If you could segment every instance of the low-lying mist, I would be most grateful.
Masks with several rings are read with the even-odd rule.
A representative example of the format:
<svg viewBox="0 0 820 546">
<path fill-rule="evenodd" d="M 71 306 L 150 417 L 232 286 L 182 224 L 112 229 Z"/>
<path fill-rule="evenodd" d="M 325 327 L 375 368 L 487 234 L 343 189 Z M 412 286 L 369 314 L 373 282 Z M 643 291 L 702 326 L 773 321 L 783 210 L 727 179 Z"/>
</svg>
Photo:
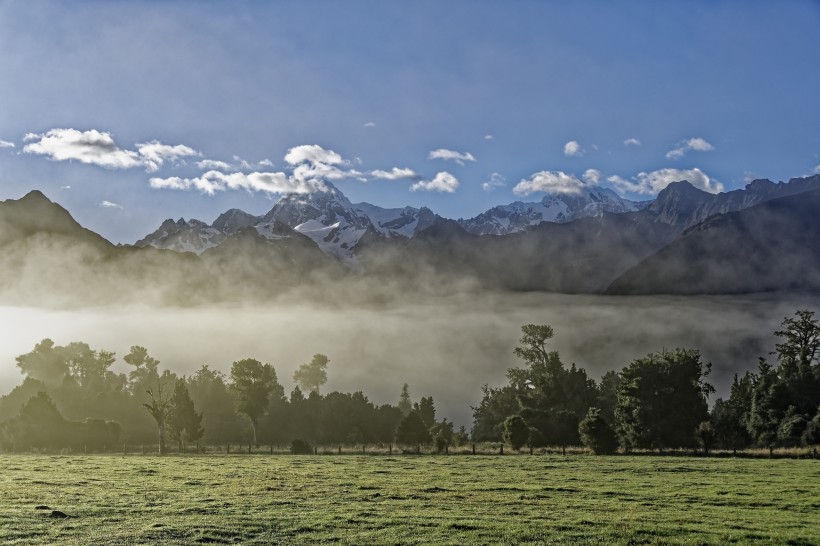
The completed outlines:
<svg viewBox="0 0 820 546">
<path fill-rule="evenodd" d="M 679 346 L 699 348 L 713 367 L 710 380 L 724 396 L 734 373 L 756 368 L 757 359 L 774 349 L 774 332 L 784 318 L 799 308 L 820 309 L 819 296 L 673 297 L 620 297 L 472 292 L 440 297 L 426 296 L 375 304 L 308 304 L 282 300 L 263 305 L 220 305 L 190 308 L 123 306 L 62 310 L 21 307 L 0 307 L 0 394 L 5 394 L 22 381 L 13 357 L 30 351 L 39 340 L 50 336 L 58 345 L 83 340 L 96 349 L 112 350 L 121 358 L 132 345 L 142 345 L 167 368 L 188 375 L 204 364 L 227 373 L 233 361 L 250 356 L 273 364 L 288 393 L 293 386 L 293 370 L 319 352 L 329 356 L 328 381 L 322 392 L 362 390 L 375 403 L 396 403 L 403 383 L 408 382 L 413 400 L 425 395 L 434 396 L 439 418 L 445 416 L 459 424 L 471 425 L 471 406 L 479 403 L 482 384 L 504 385 L 506 369 L 520 364 L 513 354 L 523 323 L 548 323 L 556 329 L 553 345 L 567 365 L 575 361 L 596 379 L 609 370 L 617 370 L 646 353 Z M 119 360 L 115 370 L 124 372 L 127 366 Z"/>
</svg>

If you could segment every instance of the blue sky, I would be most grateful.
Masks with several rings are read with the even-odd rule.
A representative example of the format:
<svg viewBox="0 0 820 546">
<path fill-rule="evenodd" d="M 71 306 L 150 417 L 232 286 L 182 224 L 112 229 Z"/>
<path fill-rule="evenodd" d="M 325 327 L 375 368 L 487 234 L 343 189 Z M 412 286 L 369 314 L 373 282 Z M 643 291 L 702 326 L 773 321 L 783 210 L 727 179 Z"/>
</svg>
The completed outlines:
<svg viewBox="0 0 820 546">
<path fill-rule="evenodd" d="M 470 217 L 496 204 L 539 199 L 544 191 L 572 191 L 589 184 L 607 186 L 632 199 L 648 199 L 671 180 L 686 176 L 709 191 L 738 189 L 754 177 L 783 180 L 820 171 L 820 3 L 813 1 L 767 2 L 207 2 L 0 2 L 0 199 L 16 198 L 37 187 L 70 210 L 81 223 L 117 242 L 132 242 L 156 228 L 164 218 L 195 217 L 209 222 L 231 206 L 263 214 L 285 189 L 313 190 L 325 175 L 351 199 L 386 206 L 427 206 L 446 217 Z"/>
</svg>

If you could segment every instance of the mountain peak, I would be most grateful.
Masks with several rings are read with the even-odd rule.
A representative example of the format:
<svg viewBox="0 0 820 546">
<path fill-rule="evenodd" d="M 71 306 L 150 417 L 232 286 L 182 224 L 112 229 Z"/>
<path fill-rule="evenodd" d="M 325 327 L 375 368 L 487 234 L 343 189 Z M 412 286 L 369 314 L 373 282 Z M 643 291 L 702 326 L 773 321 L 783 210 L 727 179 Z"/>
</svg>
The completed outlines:
<svg viewBox="0 0 820 546">
<path fill-rule="evenodd" d="M 517 201 L 510 204 L 497 206 L 472 218 L 458 221 L 462 228 L 471 233 L 478 235 L 501 235 L 523 231 L 542 222 L 566 223 L 581 218 L 601 215 L 606 212 L 613 213 L 622 213 L 638 210 L 643 207 L 638 203 L 622 198 L 610 189 L 597 187 L 582 188 L 578 194 L 552 193 L 546 194 L 539 202 L 525 202 Z"/>
</svg>

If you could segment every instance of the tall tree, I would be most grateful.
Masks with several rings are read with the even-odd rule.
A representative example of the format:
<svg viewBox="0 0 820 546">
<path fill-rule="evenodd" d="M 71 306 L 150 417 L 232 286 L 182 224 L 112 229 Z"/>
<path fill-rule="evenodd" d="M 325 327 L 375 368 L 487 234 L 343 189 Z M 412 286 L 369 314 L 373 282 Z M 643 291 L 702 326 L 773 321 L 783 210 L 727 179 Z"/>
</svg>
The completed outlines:
<svg viewBox="0 0 820 546">
<path fill-rule="evenodd" d="M 156 386 L 145 390 L 149 398 L 143 405 L 156 422 L 157 428 L 160 455 L 164 455 L 167 451 L 166 442 L 166 427 L 168 418 L 172 408 L 172 395 L 171 388 L 175 378 L 167 369 L 156 381 Z"/>
<path fill-rule="evenodd" d="M 648 355 L 634 361 L 621 372 L 622 380 L 618 389 L 618 404 L 616 408 L 616 421 L 625 448 L 664 448 L 691 447 L 695 444 L 694 429 L 708 417 L 707 396 L 715 390 L 705 379 L 712 365 L 702 363 L 700 354 L 698 350 L 676 349 Z"/>
<path fill-rule="evenodd" d="M 203 418 L 202 423 L 204 431 L 203 442 L 221 444 L 238 441 L 241 436 L 242 429 L 247 427 L 246 420 L 237 414 L 234 398 L 226 384 L 225 375 L 220 371 L 210 369 L 207 365 L 203 365 L 199 370 L 188 378 L 188 389 L 195 406 L 201 410 Z"/>
<path fill-rule="evenodd" d="M 416 411 L 429 431 L 436 423 L 436 411 L 432 395 L 427 397 L 422 397 L 418 403 L 414 404 L 414 411 Z"/>
<path fill-rule="evenodd" d="M 321 386 L 327 382 L 327 366 L 329 362 L 328 357 L 322 354 L 315 354 L 310 363 L 302 364 L 293 375 L 294 381 L 305 391 L 313 391 L 318 392 Z"/>
<path fill-rule="evenodd" d="M 820 367 L 817 363 L 820 350 L 820 325 L 814 317 L 814 313 L 807 310 L 798 310 L 793 318 L 786 317 L 781 324 L 782 329 L 774 333 L 783 340 L 776 345 L 776 354 L 779 362 L 778 373 L 784 391 L 778 412 L 782 417 L 791 405 L 797 412 L 810 420 L 820 404 Z"/>
<path fill-rule="evenodd" d="M 148 385 L 153 384 L 158 376 L 158 366 L 160 362 L 149 355 L 146 347 L 136 346 L 131 346 L 130 352 L 122 358 L 129 365 L 135 368 L 128 373 L 129 385 L 132 392 L 140 392 Z"/>
<path fill-rule="evenodd" d="M 400 395 L 398 405 L 399 410 L 401 411 L 403 416 L 408 415 L 412 411 L 413 407 L 410 397 L 409 390 L 409 385 L 406 383 L 403 384 Z"/>
<path fill-rule="evenodd" d="M 16 363 L 22 373 L 28 377 L 41 382 L 49 386 L 55 386 L 60 384 L 68 373 L 68 369 L 61 347 L 56 346 L 51 339 L 46 338 L 36 345 L 31 352 L 16 357 Z"/>
<path fill-rule="evenodd" d="M 230 374 L 232 383 L 231 388 L 235 397 L 237 411 L 247 416 L 252 426 L 253 442 L 258 447 L 258 440 L 257 431 L 259 419 L 267 409 L 271 394 L 283 390 L 277 379 L 275 369 L 269 364 L 263 364 L 259 361 L 254 359 L 243 359 L 232 364 Z"/>
<path fill-rule="evenodd" d="M 400 421 L 396 430 L 395 437 L 396 443 L 404 445 L 411 445 L 428 444 L 431 440 L 431 436 L 428 428 L 416 410 L 412 411 Z"/>
<path fill-rule="evenodd" d="M 186 442 L 196 442 L 203 436 L 202 419 L 202 414 L 195 411 L 194 403 L 190 396 L 186 381 L 184 377 L 175 381 L 173 394 L 171 398 L 171 407 L 168 419 L 168 427 L 171 437 L 177 441 L 180 452 L 184 452 Z"/>
</svg>

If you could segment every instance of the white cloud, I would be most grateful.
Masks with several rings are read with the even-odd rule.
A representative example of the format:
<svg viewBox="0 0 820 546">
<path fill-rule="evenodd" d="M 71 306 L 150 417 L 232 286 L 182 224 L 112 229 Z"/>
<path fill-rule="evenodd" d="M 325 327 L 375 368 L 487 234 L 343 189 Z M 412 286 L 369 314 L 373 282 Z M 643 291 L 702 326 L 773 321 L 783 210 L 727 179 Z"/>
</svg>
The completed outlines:
<svg viewBox="0 0 820 546">
<path fill-rule="evenodd" d="M 630 145 L 637 146 L 641 146 L 641 142 L 638 139 L 634 138 L 629 138 L 623 141 L 624 146 L 632 146 Z"/>
<path fill-rule="evenodd" d="M 59 187 L 61 188 L 59 189 L 64 190 L 70 190 L 71 188 L 71 186 L 69 185 L 63 185 Z"/>
<path fill-rule="evenodd" d="M 306 163 L 296 166 L 293 170 L 293 177 L 302 181 L 341 180 L 354 178 L 364 182 L 366 179 L 362 173 L 354 169 L 341 169 L 333 165 L 329 165 L 319 162 L 317 163 Z"/>
<path fill-rule="evenodd" d="M 369 121 L 371 122 L 367 122 L 362 126 L 365 128 L 375 128 L 376 126 L 375 122 Z"/>
<path fill-rule="evenodd" d="M 459 181 L 451 174 L 447 172 L 440 172 L 430 181 L 420 181 L 414 184 L 410 187 L 410 191 L 433 191 L 450 193 L 454 193 L 459 186 Z"/>
<path fill-rule="evenodd" d="M 107 168 L 120 169 L 138 167 L 143 164 L 137 152 L 120 149 L 114 141 L 110 133 L 102 132 L 96 130 L 80 131 L 73 129 L 52 129 L 43 134 L 28 133 L 23 139 L 30 142 L 24 146 L 23 151 L 30 154 L 45 155 L 50 159 L 56 161 L 76 160 L 86 164 L 91 164 Z"/>
<path fill-rule="evenodd" d="M 279 172 L 225 173 L 215 170 L 207 172 L 196 178 L 185 178 L 175 177 L 150 179 L 150 186 L 157 189 L 166 189 L 187 190 L 192 188 L 209 195 L 228 189 L 236 190 L 241 189 L 271 193 L 311 193 L 317 191 L 326 191 L 326 187 L 321 181 L 313 180 L 305 180 Z"/>
<path fill-rule="evenodd" d="M 585 185 L 583 181 L 572 175 L 559 171 L 541 171 L 532 175 L 529 179 L 522 179 L 513 189 L 514 193 L 520 195 L 528 195 L 539 192 L 548 193 L 571 194 L 576 194 L 581 192 Z"/>
<path fill-rule="evenodd" d="M 289 149 L 284 159 L 289 165 L 298 165 L 304 163 L 321 163 L 331 165 L 348 164 L 341 156 L 341 155 L 332 150 L 327 150 L 317 145 L 301 145 Z"/>
<path fill-rule="evenodd" d="M 714 150 L 714 146 L 704 139 L 699 137 L 696 137 L 680 142 L 676 148 L 666 153 L 666 157 L 669 159 L 681 159 L 689 150 L 702 152 Z"/>
<path fill-rule="evenodd" d="M 274 163 L 269 159 L 266 158 L 266 159 L 261 160 L 259 163 L 260 166 L 270 167 L 274 167 Z"/>
<path fill-rule="evenodd" d="M 155 140 L 147 143 L 137 143 L 137 149 L 148 172 L 156 172 L 167 161 L 178 161 L 185 157 L 200 156 L 200 153 L 185 145 L 167 145 Z"/>
<path fill-rule="evenodd" d="M 820 174 L 820 165 L 816 165 L 818 166 L 815 166 L 812 172 L 814 173 L 812 174 Z"/>
<path fill-rule="evenodd" d="M 476 160 L 472 154 L 468 152 L 459 152 L 442 148 L 429 152 L 428 159 L 435 159 L 452 160 L 463 166 L 465 161 L 475 162 Z"/>
<path fill-rule="evenodd" d="M 497 172 L 493 172 L 486 181 L 481 184 L 482 189 L 487 192 L 490 192 L 497 188 L 506 186 L 506 178 Z"/>
<path fill-rule="evenodd" d="M 211 170 L 232 171 L 236 169 L 230 164 L 226 162 L 215 160 L 208 159 L 204 159 L 195 163 L 196 167 L 203 170 Z"/>
<path fill-rule="evenodd" d="M 101 202 L 99 206 L 105 208 L 109 208 L 122 210 L 123 208 L 124 207 L 118 204 L 105 200 Z"/>
<path fill-rule="evenodd" d="M 416 172 L 408 168 L 400 168 L 394 167 L 389 171 L 379 170 L 375 170 L 370 173 L 373 177 L 381 179 L 390 180 L 410 179 L 415 180 L 419 179 L 420 177 Z"/>
<path fill-rule="evenodd" d="M 23 139 L 29 143 L 24 146 L 23 151 L 30 154 L 43 155 L 54 161 L 64 161 L 73 160 L 106 168 L 121 169 L 143 167 L 149 172 L 155 172 L 168 161 L 178 161 L 185 157 L 201 155 L 187 145 L 167 145 L 157 141 L 137 144 L 137 151 L 123 149 L 118 146 L 110 133 L 96 130 L 81 131 L 74 129 L 52 129 L 43 134 L 27 133 Z"/>
<path fill-rule="evenodd" d="M 494 140 L 494 136 L 491 134 L 486 134 L 484 137 L 485 140 Z"/>
<path fill-rule="evenodd" d="M 12 142 L 1 140 L 0 141 L 0 149 L 7 148 L 14 148 L 15 144 Z"/>
<path fill-rule="evenodd" d="M 602 177 L 602 173 L 596 169 L 588 169 L 582 174 L 582 178 L 584 182 L 589 185 L 598 185 Z"/>
<path fill-rule="evenodd" d="M 583 156 L 584 151 L 578 141 L 568 141 L 564 146 L 564 155 L 569 157 L 572 156 Z"/>
<path fill-rule="evenodd" d="M 666 168 L 647 173 L 642 172 L 628 180 L 618 176 L 611 176 L 606 179 L 620 190 L 624 192 L 651 195 L 655 195 L 671 183 L 684 180 L 689 182 L 694 186 L 710 193 L 720 193 L 724 188 L 722 183 L 710 177 L 697 168 L 685 170 Z"/>
</svg>

